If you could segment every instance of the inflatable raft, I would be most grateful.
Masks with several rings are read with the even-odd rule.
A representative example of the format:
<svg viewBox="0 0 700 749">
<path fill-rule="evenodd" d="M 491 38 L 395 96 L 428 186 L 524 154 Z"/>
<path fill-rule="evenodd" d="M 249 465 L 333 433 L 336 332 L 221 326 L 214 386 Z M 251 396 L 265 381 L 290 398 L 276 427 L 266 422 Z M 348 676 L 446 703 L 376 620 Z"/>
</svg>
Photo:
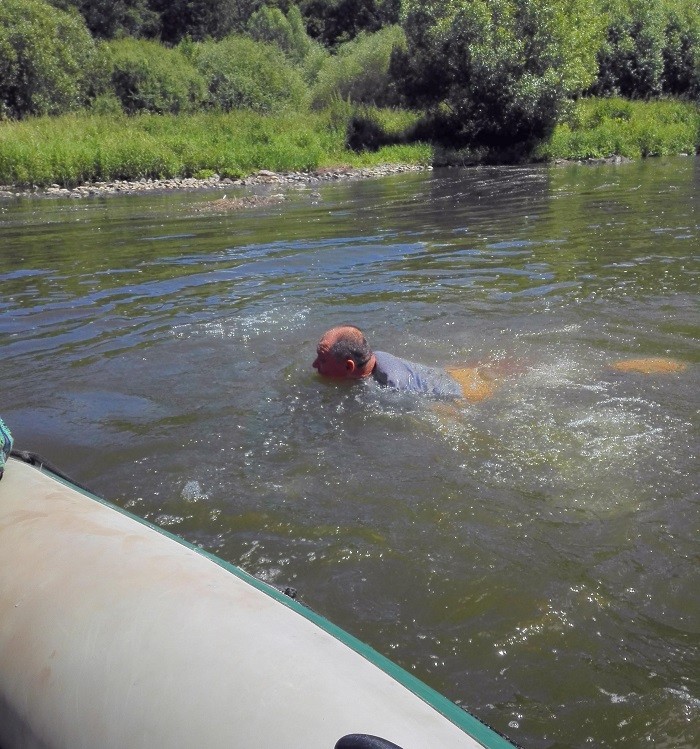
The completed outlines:
<svg viewBox="0 0 700 749">
<path fill-rule="evenodd" d="M 361 642 L 269 585 L 99 498 L 44 467 L 13 458 L 9 460 L 0 484 L 0 748 L 99 749 L 253 748 L 326 749 L 349 747 L 420 749 L 505 749 L 514 745 Z"/>
</svg>

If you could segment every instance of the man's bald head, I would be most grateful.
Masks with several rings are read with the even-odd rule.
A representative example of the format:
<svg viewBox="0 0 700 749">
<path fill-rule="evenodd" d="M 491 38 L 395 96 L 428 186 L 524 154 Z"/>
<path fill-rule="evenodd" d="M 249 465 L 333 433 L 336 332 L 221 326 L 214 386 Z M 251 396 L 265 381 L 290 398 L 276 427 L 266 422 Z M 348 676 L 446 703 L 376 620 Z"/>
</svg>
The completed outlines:
<svg viewBox="0 0 700 749">
<path fill-rule="evenodd" d="M 351 358 L 359 368 L 364 367 L 372 356 L 372 351 L 368 344 L 364 335 L 360 329 L 354 326 L 345 325 L 333 328 L 326 332 L 321 340 L 327 343 L 330 353 L 337 359 L 342 360 Z"/>
<path fill-rule="evenodd" d="M 360 378 L 368 376 L 371 372 L 374 365 L 374 355 L 366 340 L 365 336 L 359 328 L 349 325 L 342 325 L 330 329 L 323 334 L 317 347 L 317 358 L 312 365 L 324 376 L 347 378 Z"/>
</svg>

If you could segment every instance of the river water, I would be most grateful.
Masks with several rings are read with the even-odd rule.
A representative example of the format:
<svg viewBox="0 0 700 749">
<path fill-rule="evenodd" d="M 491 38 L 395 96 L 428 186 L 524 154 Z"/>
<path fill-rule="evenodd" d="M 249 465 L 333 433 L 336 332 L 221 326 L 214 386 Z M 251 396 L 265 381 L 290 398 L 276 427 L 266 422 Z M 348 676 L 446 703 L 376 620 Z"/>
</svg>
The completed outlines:
<svg viewBox="0 0 700 749">
<path fill-rule="evenodd" d="M 2 345 L 2 415 L 14 431 L 18 447 L 39 452 L 97 493 L 274 584 L 294 586 L 303 602 L 362 639 L 524 747 L 700 747 L 700 528 L 697 488 L 699 351 L 698 278 L 700 159 L 681 158 L 618 165 L 491 168 L 432 172 L 287 190 L 285 202 L 231 213 L 199 210 L 221 195 L 204 192 L 70 200 L 23 199 L 0 202 L 0 341 Z M 493 398 L 454 406 L 382 390 L 374 385 L 323 382 L 311 367 L 317 339 L 328 326 L 347 322 L 360 325 L 375 348 L 431 365 L 486 364 L 499 374 Z M 616 359 L 669 356 L 689 364 L 682 372 L 646 375 L 611 370 Z"/>
</svg>

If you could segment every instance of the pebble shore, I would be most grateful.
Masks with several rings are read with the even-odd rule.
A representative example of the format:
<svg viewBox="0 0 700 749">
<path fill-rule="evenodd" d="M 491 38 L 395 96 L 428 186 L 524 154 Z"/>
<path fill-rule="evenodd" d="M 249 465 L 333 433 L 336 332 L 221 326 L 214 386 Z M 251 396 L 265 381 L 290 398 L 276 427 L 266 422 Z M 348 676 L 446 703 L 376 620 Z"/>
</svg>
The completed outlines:
<svg viewBox="0 0 700 749">
<path fill-rule="evenodd" d="M 70 189 L 55 184 L 45 188 L 35 187 L 23 190 L 10 186 L 0 185 L 0 197 L 46 197 L 79 199 L 115 195 L 137 194 L 151 191 L 163 192 L 170 191 L 223 190 L 228 188 L 271 185 L 288 186 L 308 186 L 336 181 L 381 177 L 399 173 L 423 171 L 432 168 L 424 165 L 382 165 L 369 168 L 356 168 L 343 166 L 331 168 L 324 168 L 309 172 L 280 173 L 263 170 L 242 179 L 221 178 L 218 174 L 204 179 L 188 178 L 175 178 L 159 180 L 143 179 L 136 181 L 90 182 Z"/>
</svg>

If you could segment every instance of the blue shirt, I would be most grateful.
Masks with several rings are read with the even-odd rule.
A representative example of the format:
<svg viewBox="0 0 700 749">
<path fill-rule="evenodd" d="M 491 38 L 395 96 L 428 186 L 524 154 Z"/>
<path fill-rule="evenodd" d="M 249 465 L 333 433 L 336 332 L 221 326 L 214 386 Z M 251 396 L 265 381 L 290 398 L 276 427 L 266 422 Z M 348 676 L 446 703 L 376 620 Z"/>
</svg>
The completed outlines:
<svg viewBox="0 0 700 749">
<path fill-rule="evenodd" d="M 416 364 L 385 352 L 375 352 L 376 362 L 372 375 L 379 384 L 401 391 L 420 393 L 437 396 L 462 397 L 461 386 L 442 369 Z"/>
</svg>

